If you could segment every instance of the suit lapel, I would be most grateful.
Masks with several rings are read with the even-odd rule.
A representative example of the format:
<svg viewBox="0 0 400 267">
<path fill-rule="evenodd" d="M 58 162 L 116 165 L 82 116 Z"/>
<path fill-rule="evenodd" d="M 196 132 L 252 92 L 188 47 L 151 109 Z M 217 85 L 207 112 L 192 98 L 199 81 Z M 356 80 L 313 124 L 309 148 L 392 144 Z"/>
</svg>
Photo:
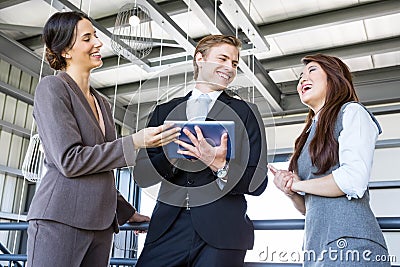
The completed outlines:
<svg viewBox="0 0 400 267">
<path fill-rule="evenodd" d="M 95 126 L 103 137 L 104 137 L 99 124 L 89 104 L 82 91 L 73 79 L 65 72 L 60 72 L 58 75 L 65 81 L 75 94 L 78 98 L 84 107 L 88 115 L 89 119 Z M 105 118 L 104 105 L 102 108 L 102 102 L 104 101 L 100 101 L 100 97 L 99 96 L 95 91 L 91 89 L 91 91 L 95 96 L 98 101 L 99 104 L 103 113 L 103 118 Z M 106 130 L 106 134 L 107 132 L 108 125 L 105 125 Z"/>
<path fill-rule="evenodd" d="M 220 96 L 217 99 L 215 103 L 209 112 L 207 116 L 207 120 L 217 120 L 215 119 L 219 117 L 218 116 L 226 107 L 230 105 L 231 101 L 231 97 L 230 97 L 224 92 L 222 92 Z"/>
<path fill-rule="evenodd" d="M 175 120 L 184 121 L 188 120 L 187 117 L 186 112 L 187 104 L 188 100 L 192 93 L 191 90 L 188 94 L 181 99 L 175 102 L 174 105 L 166 118 L 166 120 Z"/>
</svg>

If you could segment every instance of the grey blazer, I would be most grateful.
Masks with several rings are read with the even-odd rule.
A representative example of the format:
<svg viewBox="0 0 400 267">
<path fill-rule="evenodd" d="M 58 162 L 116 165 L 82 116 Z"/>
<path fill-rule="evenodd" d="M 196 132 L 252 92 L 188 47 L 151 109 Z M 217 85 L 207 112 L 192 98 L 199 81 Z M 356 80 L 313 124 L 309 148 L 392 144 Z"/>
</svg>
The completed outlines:
<svg viewBox="0 0 400 267">
<path fill-rule="evenodd" d="M 98 101 L 104 118 L 105 128 L 105 136 L 102 131 L 88 103 L 79 87 L 67 73 L 62 72 L 54 76 L 48 76 L 42 79 L 36 88 L 33 114 L 38 126 L 38 132 L 44 147 L 46 172 L 34 197 L 28 213 L 28 220 L 37 219 L 52 220 L 78 228 L 90 230 L 102 230 L 114 225 L 114 230 L 118 231 L 117 221 L 122 225 L 136 210 L 120 195 L 116 189 L 113 169 L 133 165 L 136 157 L 134 145 L 131 136 L 116 139 L 115 128 L 109 103 L 94 90 L 90 89 Z"/>
</svg>

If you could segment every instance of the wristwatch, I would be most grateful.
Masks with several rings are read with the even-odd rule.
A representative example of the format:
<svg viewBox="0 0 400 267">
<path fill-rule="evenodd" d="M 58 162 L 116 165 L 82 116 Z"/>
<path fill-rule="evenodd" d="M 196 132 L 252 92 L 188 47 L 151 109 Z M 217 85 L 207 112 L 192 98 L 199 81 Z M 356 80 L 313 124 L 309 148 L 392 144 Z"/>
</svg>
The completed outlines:
<svg viewBox="0 0 400 267">
<path fill-rule="evenodd" d="M 219 179 L 225 180 L 224 178 L 227 176 L 229 167 L 228 161 L 224 166 L 216 171 L 215 174 Z"/>
</svg>

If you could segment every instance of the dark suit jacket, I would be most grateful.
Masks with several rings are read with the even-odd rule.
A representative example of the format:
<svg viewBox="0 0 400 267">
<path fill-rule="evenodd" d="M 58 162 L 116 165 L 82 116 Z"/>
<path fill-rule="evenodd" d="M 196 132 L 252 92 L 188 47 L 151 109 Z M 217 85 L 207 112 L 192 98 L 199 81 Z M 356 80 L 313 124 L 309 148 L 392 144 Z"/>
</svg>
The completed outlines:
<svg viewBox="0 0 400 267">
<path fill-rule="evenodd" d="M 115 230 L 118 231 L 116 212 L 118 208 L 118 221 L 123 224 L 136 210 L 116 191 L 113 169 L 134 164 L 135 154 L 132 138 L 128 136 L 116 140 L 115 127 L 109 103 L 95 91 L 91 89 L 99 104 L 104 118 L 105 128 L 105 137 L 88 103 L 79 87 L 68 74 L 62 72 L 55 76 L 48 76 L 42 79 L 38 85 L 35 94 L 33 114 L 37 123 L 39 135 L 45 152 L 45 166 L 47 170 L 33 199 L 28 214 L 28 220 L 35 219 L 41 219 L 52 220 L 82 229 L 93 230 L 102 230 L 108 228 L 114 223 Z"/>
<path fill-rule="evenodd" d="M 153 212 L 146 241 L 147 243 L 155 241 L 170 227 L 185 204 L 186 195 L 189 194 L 190 211 L 194 227 L 197 232 L 208 244 L 221 249 L 252 249 L 254 240 L 254 229 L 252 223 L 246 214 L 247 206 L 244 194 L 259 195 L 264 191 L 267 185 L 267 158 L 265 129 L 258 110 L 254 104 L 232 98 L 223 92 L 219 97 L 207 116 L 207 120 L 235 120 L 235 159 L 231 159 L 229 163 L 228 182 L 222 192 L 216 185 L 216 178 L 211 169 L 205 166 L 194 172 L 186 171 L 194 164 L 200 165 L 203 163 L 180 160 L 177 166 L 172 165 L 167 158 L 162 148 L 140 149 L 134 171 L 134 177 L 140 186 L 146 187 L 162 181 L 156 206 Z M 166 120 L 186 120 L 186 103 L 191 93 L 182 98 L 177 98 L 156 107 L 148 124 L 150 126 L 160 125 Z"/>
</svg>

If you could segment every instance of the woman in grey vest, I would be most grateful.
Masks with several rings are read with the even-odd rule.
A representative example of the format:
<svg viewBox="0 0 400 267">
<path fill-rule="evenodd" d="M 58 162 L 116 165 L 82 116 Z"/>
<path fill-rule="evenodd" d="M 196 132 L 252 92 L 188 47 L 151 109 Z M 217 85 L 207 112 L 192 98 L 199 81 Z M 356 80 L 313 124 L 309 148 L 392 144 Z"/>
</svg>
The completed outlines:
<svg viewBox="0 0 400 267">
<path fill-rule="evenodd" d="M 295 147 L 288 171 L 269 168 L 275 176 L 274 184 L 291 199 L 295 207 L 306 216 L 305 225 L 304 252 L 303 251 L 304 266 L 347 266 L 374 266 L 390 266 L 390 262 L 386 262 L 388 253 L 386 244 L 382 232 L 370 207 L 368 187 L 376 139 L 382 130 L 375 118 L 359 101 L 354 88 L 349 68 L 338 58 L 321 54 L 316 54 L 302 59 L 304 67 L 299 79 L 297 90 L 303 104 L 310 107 L 305 127 L 295 142 Z"/>
</svg>

